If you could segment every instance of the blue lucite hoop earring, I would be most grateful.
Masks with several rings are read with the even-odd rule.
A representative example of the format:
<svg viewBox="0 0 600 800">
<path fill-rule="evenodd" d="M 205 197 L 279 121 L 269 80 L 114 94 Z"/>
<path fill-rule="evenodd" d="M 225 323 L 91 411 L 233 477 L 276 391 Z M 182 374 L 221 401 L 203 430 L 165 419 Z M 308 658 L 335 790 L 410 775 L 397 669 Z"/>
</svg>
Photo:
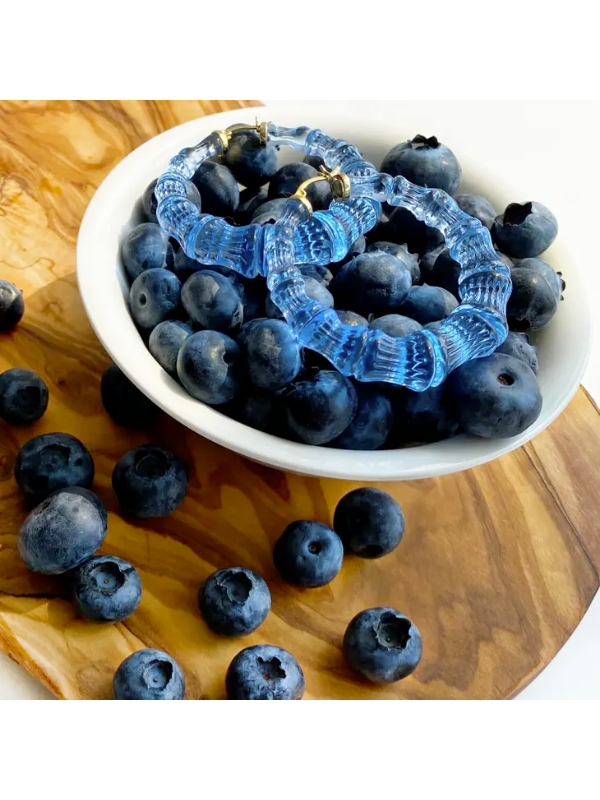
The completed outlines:
<svg viewBox="0 0 600 800">
<path fill-rule="evenodd" d="M 323 159 L 329 171 L 324 177 L 330 181 L 337 197 L 326 212 L 313 212 L 302 188 L 289 200 L 283 215 L 274 225 L 235 227 L 220 219 L 201 213 L 186 197 L 186 184 L 204 160 L 224 153 L 234 132 L 254 126 L 235 126 L 227 131 L 215 131 L 195 147 L 184 150 L 170 160 L 168 171 L 159 178 L 155 192 L 158 200 L 157 218 L 164 230 L 178 241 L 188 256 L 204 263 L 225 265 L 248 277 L 265 276 L 272 296 L 300 344 L 324 355 L 342 374 L 364 381 L 383 381 L 420 391 L 439 385 L 453 369 L 471 359 L 491 354 L 507 337 L 506 305 L 511 291 L 510 271 L 495 253 L 488 229 L 460 210 L 451 197 L 441 190 L 419 187 L 402 178 L 381 173 L 363 158 L 354 146 L 305 127 L 291 129 L 264 122 L 257 127 L 263 140 L 292 147 Z M 309 298 L 304 291 L 304 280 L 296 264 L 325 264 L 341 260 L 357 237 L 371 229 L 379 218 L 382 201 L 409 209 L 415 217 L 442 232 L 452 258 L 460 264 L 459 291 L 461 302 L 435 332 L 425 329 L 396 339 L 368 327 L 343 325 L 336 312 Z"/>
</svg>

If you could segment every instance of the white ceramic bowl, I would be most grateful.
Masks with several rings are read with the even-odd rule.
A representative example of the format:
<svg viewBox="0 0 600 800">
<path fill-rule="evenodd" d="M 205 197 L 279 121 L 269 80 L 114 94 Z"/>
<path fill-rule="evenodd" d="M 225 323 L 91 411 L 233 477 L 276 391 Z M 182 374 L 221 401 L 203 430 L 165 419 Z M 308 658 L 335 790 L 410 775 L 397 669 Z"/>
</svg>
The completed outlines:
<svg viewBox="0 0 600 800">
<path fill-rule="evenodd" d="M 413 120 L 408 129 L 401 106 L 355 104 L 352 108 L 301 104 L 228 112 L 186 123 L 152 139 L 127 156 L 103 182 L 88 207 L 80 229 L 77 246 L 77 272 L 81 295 L 91 324 L 108 353 L 130 379 L 163 410 L 194 431 L 253 460 L 295 473 L 365 481 L 418 479 L 463 470 L 491 460 L 525 443 L 551 423 L 567 404 L 580 384 L 590 349 L 591 323 L 584 287 L 561 236 L 545 257 L 561 268 L 568 285 L 566 297 L 552 323 L 534 339 L 539 349 L 540 372 L 539 377 L 544 402 L 542 412 L 535 424 L 518 437 L 492 441 L 462 436 L 434 444 L 400 450 L 362 452 L 315 447 L 283 440 L 238 423 L 190 397 L 153 359 L 135 328 L 129 314 L 125 282 L 119 252 L 121 240 L 134 224 L 133 209 L 146 186 L 165 169 L 171 156 L 184 147 L 195 144 L 213 130 L 238 122 L 253 121 L 255 115 L 287 126 L 308 125 L 355 143 L 368 159 L 378 164 L 391 146 L 418 133 Z M 501 209 L 510 201 L 530 199 L 528 187 L 520 186 L 518 174 L 509 181 L 469 164 L 470 141 L 466 130 L 458 142 L 456 133 L 447 140 L 463 166 L 463 191 L 480 192 Z M 442 138 L 443 118 L 438 124 L 424 123 Z M 287 149 L 280 154 L 285 161 L 300 157 Z"/>
</svg>

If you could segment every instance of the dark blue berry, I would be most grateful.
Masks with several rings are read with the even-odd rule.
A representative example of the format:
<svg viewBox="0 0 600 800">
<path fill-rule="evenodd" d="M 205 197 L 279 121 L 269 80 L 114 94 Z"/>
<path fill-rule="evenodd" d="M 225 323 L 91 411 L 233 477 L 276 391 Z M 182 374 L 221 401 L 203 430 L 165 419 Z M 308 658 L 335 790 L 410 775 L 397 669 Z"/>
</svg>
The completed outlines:
<svg viewBox="0 0 600 800">
<path fill-rule="evenodd" d="M 441 287 L 456 297 L 458 297 L 459 278 L 461 270 L 460 264 L 451 257 L 446 246 L 440 253 L 436 259 L 427 279 L 432 286 Z"/>
<path fill-rule="evenodd" d="M 72 581 L 72 601 L 78 613 L 87 620 L 106 622 L 117 622 L 126 619 L 137 609 L 141 600 L 142 588 L 139 573 L 130 563 L 114 556 L 102 555 L 91 558 L 82 564 L 75 570 Z"/>
<path fill-rule="evenodd" d="M 0 279 L 0 331 L 7 331 L 12 329 L 16 326 L 23 316 L 24 312 L 24 302 L 22 294 L 17 287 L 8 281 Z"/>
<path fill-rule="evenodd" d="M 258 133 L 251 131 L 235 133 L 232 137 L 228 149 L 224 156 L 224 163 L 231 171 L 235 179 L 244 186 L 254 188 L 261 186 L 270 180 L 277 170 L 277 151 L 274 145 L 268 143 L 265 145 L 261 144 Z"/>
<path fill-rule="evenodd" d="M 343 324 L 354 326 L 368 326 L 369 324 L 367 319 L 361 315 L 353 311 L 341 310 L 337 310 L 338 317 Z"/>
<path fill-rule="evenodd" d="M 250 224 L 254 213 L 257 208 L 267 202 L 267 190 L 262 187 L 258 189 L 246 189 L 240 193 L 240 201 L 236 212 L 234 218 L 238 225 L 245 226 Z"/>
<path fill-rule="evenodd" d="M 324 284 L 312 277 L 308 276 L 304 276 L 304 288 L 306 293 L 309 298 L 324 305 L 327 308 L 334 308 L 334 297 Z M 265 305 L 266 313 L 269 318 L 282 319 L 283 315 L 269 295 L 266 300 Z"/>
<path fill-rule="evenodd" d="M 112 476 L 112 485 L 121 507 L 125 514 L 140 518 L 165 517 L 174 512 L 184 500 L 188 486 L 188 478 L 185 464 L 171 451 L 158 445 L 148 444 L 137 447 L 125 454 L 115 466 Z"/>
<path fill-rule="evenodd" d="M 272 391 L 277 391 L 293 381 L 297 376 L 301 367 L 300 348 L 289 327 L 285 322 L 275 319 L 257 319 L 244 325 L 241 330 L 238 339 L 243 355 L 245 368 L 251 381 L 255 386 Z"/>
<path fill-rule="evenodd" d="M 17 544 L 20 556 L 27 568 L 38 573 L 56 575 L 69 571 L 88 559 L 101 546 L 106 534 L 106 525 L 95 505 L 83 496 L 69 492 L 58 492 L 45 499 L 31 511 L 19 529 Z"/>
<path fill-rule="evenodd" d="M 177 364 L 177 373 L 180 381 L 190 395 L 210 405 L 218 405 L 232 400 L 242 385 L 243 363 L 241 351 L 236 342 L 224 334 L 214 331 L 200 331 L 187 338 L 180 349 Z"/>
<path fill-rule="evenodd" d="M 380 236 L 371 241 L 388 241 L 400 244 L 405 244 L 410 252 L 421 256 L 427 251 L 443 243 L 445 237 L 436 229 L 428 226 L 423 222 L 418 220 L 408 209 L 399 207 L 394 210 L 389 219 L 389 225 L 381 233 L 387 233 L 387 236 Z"/>
<path fill-rule="evenodd" d="M 421 392 L 406 390 L 395 395 L 394 411 L 395 419 L 393 436 L 396 446 L 404 446 L 417 443 L 421 444 L 437 442 L 451 437 L 458 432 L 458 423 L 449 405 L 444 384 Z"/>
<path fill-rule="evenodd" d="M 336 300 L 341 307 L 351 309 L 365 315 L 374 314 L 382 315 L 397 309 L 406 297 L 412 284 L 411 272 L 395 257 L 381 251 L 362 254 L 343 266 L 336 277 L 334 289 Z"/>
<path fill-rule="evenodd" d="M 370 386 L 356 383 L 355 386 L 358 402 L 357 410 L 349 426 L 335 439 L 329 443 L 330 447 L 349 450 L 375 450 L 383 446 L 392 430 L 393 414 L 391 402 L 385 395 Z"/>
<path fill-rule="evenodd" d="M 371 682 L 380 684 L 398 681 L 413 673 L 422 658 L 422 641 L 420 633 L 414 624 L 404 615 L 392 608 L 379 607 L 362 611 L 353 618 L 345 632 L 343 646 L 345 655 L 353 670 Z"/>
<path fill-rule="evenodd" d="M 290 385 L 281 394 L 284 422 L 288 430 L 302 442 L 314 445 L 321 445 L 333 440 L 343 432 L 351 422 L 357 410 L 357 396 L 353 385 L 347 378 L 335 371 L 322 370 L 313 377 Z"/>
<path fill-rule="evenodd" d="M 149 349 L 152 355 L 165 370 L 172 376 L 177 376 L 177 360 L 179 349 L 187 337 L 192 334 L 192 330 L 189 326 L 182 322 L 177 320 L 165 320 L 153 329 L 149 339 Z"/>
<path fill-rule="evenodd" d="M 287 199 L 283 198 L 276 198 L 278 199 L 269 200 L 255 209 L 251 218 L 251 223 L 262 225 L 274 223 L 280 219 L 284 212 L 287 206 Z"/>
<path fill-rule="evenodd" d="M 548 324 L 558 309 L 558 302 L 554 289 L 540 272 L 518 266 L 514 267 L 511 274 L 512 284 L 512 291 L 507 306 L 507 316 L 509 327 L 512 331 L 526 332 L 540 328 Z"/>
<path fill-rule="evenodd" d="M 155 193 L 157 178 L 148 185 L 141 198 L 142 211 L 146 222 L 153 223 L 158 223 L 156 214 L 158 203 Z M 191 181 L 186 181 L 186 198 L 196 206 L 200 212 L 201 209 L 201 199 L 199 191 Z"/>
<path fill-rule="evenodd" d="M 183 700 L 185 692 L 185 682 L 182 670 L 173 658 L 166 653 L 156 649 L 148 648 L 134 653 L 124 660 L 115 672 L 113 680 L 113 695 L 115 700 Z"/>
<path fill-rule="evenodd" d="M 404 516 L 398 502 L 388 494 L 380 489 L 366 487 L 354 490 L 347 494 L 339 501 L 334 514 L 333 528 L 340 537 L 347 551 L 364 558 L 379 558 L 393 551 L 399 544 L 403 536 L 405 525 Z"/>
<path fill-rule="evenodd" d="M 91 454 L 79 440 L 69 434 L 63 433 L 48 433 L 32 438 L 21 448 L 17 456 L 14 469 L 15 479 L 30 504 L 37 504 L 57 490 L 70 486 L 81 486 L 88 488 L 92 485 L 94 474 L 94 464 Z"/>
<path fill-rule="evenodd" d="M 155 423 L 159 415 L 160 411 L 149 398 L 140 391 L 115 364 L 111 364 L 104 372 L 101 381 L 101 397 L 104 408 L 111 418 L 119 425 L 130 428 L 143 428 L 151 426 Z"/>
<path fill-rule="evenodd" d="M 530 344 L 527 334 L 515 332 L 511 331 L 502 345 L 497 348 L 495 352 L 509 355 L 522 361 L 529 366 L 532 371 L 537 375 L 539 367 L 536 347 Z"/>
<path fill-rule="evenodd" d="M 456 297 L 442 287 L 425 285 L 412 287 L 400 308 L 401 313 L 417 321 L 422 325 L 445 319 L 458 305 Z"/>
<path fill-rule="evenodd" d="M 391 242 L 379 241 L 372 244 L 367 248 L 367 252 L 383 252 L 398 258 L 405 267 L 410 271 L 413 284 L 418 283 L 421 276 L 418 258 L 413 254 L 409 252 L 406 244 L 400 245 Z"/>
<path fill-rule="evenodd" d="M 441 144 L 435 136 L 429 137 L 418 135 L 411 140 L 401 143 L 392 148 L 385 157 L 381 165 L 381 171 L 394 176 L 401 175 L 411 182 L 420 186 L 441 189 L 452 195 L 457 191 L 461 178 L 461 169 L 459 163 L 454 154 L 446 145 Z"/>
<path fill-rule="evenodd" d="M 509 355 L 495 353 L 488 357 L 473 360 L 457 368 L 447 379 L 448 400 L 461 427 L 467 433 L 489 439 L 512 437 L 520 434 L 533 424 L 541 412 L 542 399 L 535 375 L 525 363 Z"/>
<path fill-rule="evenodd" d="M 274 563 L 282 578 L 286 581 L 305 588 L 314 588 L 323 586 L 331 582 L 338 574 L 342 566 L 344 548 L 338 535 L 329 527 L 319 522 L 304 520 L 299 520 L 288 525 L 275 544 L 273 552 Z"/>
<path fill-rule="evenodd" d="M 435 262 L 440 254 L 445 251 L 446 247 L 443 243 L 435 246 L 425 251 L 420 260 L 419 265 L 422 282 L 427 284 L 431 282 L 431 275 Z"/>
<path fill-rule="evenodd" d="M 25 369 L 14 368 L 6 371 L 0 375 L 0 418 L 12 425 L 21 425 L 30 424 L 41 418 L 47 409 L 49 395 L 47 385 L 39 375 L 33 371 Z"/>
<path fill-rule="evenodd" d="M 287 650 L 271 645 L 257 645 L 243 650 L 235 656 L 228 669 L 226 677 L 226 691 L 229 700 L 300 700 L 304 694 L 305 682 L 302 670 L 298 662 Z"/>
<path fill-rule="evenodd" d="M 208 626 L 215 632 L 225 636 L 242 636 L 250 634 L 264 622 L 271 608 L 271 597 L 268 586 L 261 576 L 250 570 L 238 567 L 232 567 L 219 570 L 210 575 L 200 588 L 198 597 L 199 609 Z"/>
<path fill-rule="evenodd" d="M 318 171 L 321 169 L 319 168 L 326 165 L 322 157 L 318 156 L 306 155 L 303 160 L 304 163 L 308 164 Z"/>
<path fill-rule="evenodd" d="M 372 321 L 369 326 L 370 328 L 381 331 L 391 337 L 401 337 L 422 330 L 421 324 L 413 319 L 399 314 L 390 314 L 378 318 Z"/>
<path fill-rule="evenodd" d="M 562 277 L 562 273 L 555 271 L 551 265 L 539 258 L 526 258 L 516 262 L 515 268 L 531 270 L 538 273 L 545 278 L 552 289 L 558 302 L 563 299 L 562 294 L 566 287 L 565 282 Z"/>
<path fill-rule="evenodd" d="M 492 228 L 497 212 L 491 203 L 485 198 L 481 196 L 472 194 L 460 194 L 455 197 L 455 201 L 461 210 L 465 213 L 477 219 L 489 230 Z"/>
<path fill-rule="evenodd" d="M 270 392 L 251 386 L 245 388 L 243 392 L 236 398 L 227 409 L 223 407 L 219 409 L 238 421 L 251 427 L 264 432 L 275 433 L 278 425 L 278 414 L 277 397 Z"/>
<path fill-rule="evenodd" d="M 173 267 L 175 257 L 172 246 L 167 235 L 156 223 L 144 223 L 134 228 L 124 239 L 121 248 L 123 265 L 131 283 L 143 272 L 150 269 L 169 269 Z"/>
<path fill-rule="evenodd" d="M 50 496 L 53 496 L 59 492 L 74 494 L 85 498 L 94 505 L 100 516 L 105 529 L 107 528 L 108 521 L 108 517 L 105 505 L 100 499 L 97 494 L 89 489 L 79 486 L 69 486 L 58 490 Z"/>
<path fill-rule="evenodd" d="M 557 220 L 547 207 L 540 203 L 534 202 L 527 202 L 522 204 L 514 203 L 509 204 L 503 214 L 496 217 L 492 230 L 492 237 L 495 243 L 502 252 L 513 258 L 525 258 L 536 257 L 545 251 L 555 239 L 558 231 Z"/>
<path fill-rule="evenodd" d="M 232 281 L 213 270 L 205 270 L 196 273 L 189 277 L 183 286 L 181 298 L 184 309 L 189 315 L 193 322 L 208 330 L 218 331 L 231 335 L 238 331 L 243 322 L 243 304 L 241 295 L 236 286 Z"/>
<path fill-rule="evenodd" d="M 318 175 L 318 171 L 308 164 L 301 162 L 295 162 L 284 166 L 277 170 L 270 181 L 268 194 L 269 199 L 286 198 L 294 194 L 301 183 Z M 331 189 L 326 181 L 311 184 L 307 189 L 307 197 L 314 210 L 322 210 L 328 208 L 332 198 Z"/>
<path fill-rule="evenodd" d="M 202 200 L 202 207 L 203 213 L 221 217 L 232 217 L 238 208 L 240 197 L 239 189 L 235 178 L 229 168 L 225 165 L 209 161 L 205 161 L 196 172 L 192 179 L 200 193 Z"/>
<path fill-rule="evenodd" d="M 173 315 L 180 308 L 181 296 L 181 283 L 174 273 L 165 269 L 150 269 L 143 272 L 136 278 L 131 287 L 130 294 L 131 313 L 136 324 L 144 330 L 149 331 L 161 322 Z"/>
</svg>

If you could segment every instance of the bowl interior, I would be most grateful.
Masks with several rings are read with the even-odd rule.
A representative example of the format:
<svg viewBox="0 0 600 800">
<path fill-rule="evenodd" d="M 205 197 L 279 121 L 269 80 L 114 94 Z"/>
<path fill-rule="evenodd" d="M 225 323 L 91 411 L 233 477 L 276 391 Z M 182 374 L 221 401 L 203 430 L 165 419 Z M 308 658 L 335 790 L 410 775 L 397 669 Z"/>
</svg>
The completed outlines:
<svg viewBox="0 0 600 800">
<path fill-rule="evenodd" d="M 421 478 L 457 471 L 491 460 L 523 444 L 548 425 L 564 408 L 581 382 L 590 348 L 590 315 L 584 288 L 564 242 L 558 240 L 543 257 L 562 272 L 567 284 L 566 300 L 548 327 L 531 337 L 539 352 L 540 371 L 539 378 L 543 399 L 543 411 L 534 425 L 517 438 L 490 441 L 461 436 L 444 442 L 401 450 L 362 452 L 304 445 L 286 441 L 247 427 L 188 396 L 178 383 L 168 376 L 148 352 L 130 317 L 127 298 L 128 289 L 119 254 L 121 240 L 139 220 L 139 199 L 147 184 L 164 171 L 171 156 L 183 148 L 196 143 L 213 130 L 254 118 L 254 110 L 226 112 L 187 123 L 157 136 L 134 151 L 113 170 L 95 194 L 82 223 L 77 244 L 77 274 L 83 302 L 93 328 L 109 354 L 130 379 L 160 407 L 194 431 L 250 458 L 291 472 L 365 481 Z M 356 108 L 329 110 L 322 106 L 287 106 L 258 109 L 260 119 L 271 119 L 285 125 L 306 124 L 352 142 L 377 166 L 392 145 L 416 134 L 402 125 L 400 114 L 386 106 L 377 109 L 370 105 L 368 115 Z M 468 162 L 468 139 L 449 141 L 463 168 L 461 191 L 479 193 L 491 200 L 498 209 L 527 196 L 527 187 L 519 187 L 517 175 L 512 186 L 488 170 Z M 303 156 L 288 149 L 280 152 L 280 164 L 299 159 Z"/>
</svg>

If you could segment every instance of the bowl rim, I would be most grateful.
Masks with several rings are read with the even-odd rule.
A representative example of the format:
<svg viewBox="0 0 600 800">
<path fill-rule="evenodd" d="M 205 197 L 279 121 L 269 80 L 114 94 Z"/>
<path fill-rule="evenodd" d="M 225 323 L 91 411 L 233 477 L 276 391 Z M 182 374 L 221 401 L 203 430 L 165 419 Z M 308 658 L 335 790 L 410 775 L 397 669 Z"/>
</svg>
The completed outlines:
<svg viewBox="0 0 600 800">
<path fill-rule="evenodd" d="M 213 130 L 256 115 L 283 124 L 320 124 L 326 131 L 363 118 L 356 104 L 330 109 L 315 103 L 299 103 L 228 111 L 190 121 L 157 135 L 131 152 L 103 180 L 87 208 L 79 230 L 76 252 L 77 279 L 83 304 L 91 326 L 111 358 L 137 387 L 165 412 L 193 431 L 252 460 L 294 473 L 349 480 L 378 481 L 406 480 L 431 477 L 461 471 L 490 461 L 523 445 L 551 423 L 564 409 L 579 388 L 588 360 L 591 347 L 591 319 L 588 300 L 577 280 L 580 345 L 578 356 L 570 365 L 571 373 L 551 411 L 542 414 L 533 425 L 519 436 L 501 440 L 487 440 L 461 436 L 437 443 L 396 450 L 357 451 L 313 446 L 289 441 L 254 429 L 222 415 L 216 407 L 205 406 L 187 395 L 179 384 L 167 375 L 149 353 L 129 316 L 126 304 L 116 310 L 109 301 L 118 282 L 118 275 L 106 272 L 106 228 L 121 188 L 137 177 L 140 182 L 139 195 L 155 175 L 148 165 L 158 161 L 165 164 L 179 150 L 198 141 Z M 382 103 L 379 107 L 369 102 L 369 124 L 373 129 L 390 119 L 390 105 Z M 123 349 L 122 327 L 115 323 L 115 317 L 122 319 L 124 310 L 135 338 Z M 578 273 L 572 258 L 567 256 L 570 282 Z M 461 157 L 461 163 L 470 164 L 469 160 Z M 566 251 L 561 241 L 561 254 Z"/>
</svg>

